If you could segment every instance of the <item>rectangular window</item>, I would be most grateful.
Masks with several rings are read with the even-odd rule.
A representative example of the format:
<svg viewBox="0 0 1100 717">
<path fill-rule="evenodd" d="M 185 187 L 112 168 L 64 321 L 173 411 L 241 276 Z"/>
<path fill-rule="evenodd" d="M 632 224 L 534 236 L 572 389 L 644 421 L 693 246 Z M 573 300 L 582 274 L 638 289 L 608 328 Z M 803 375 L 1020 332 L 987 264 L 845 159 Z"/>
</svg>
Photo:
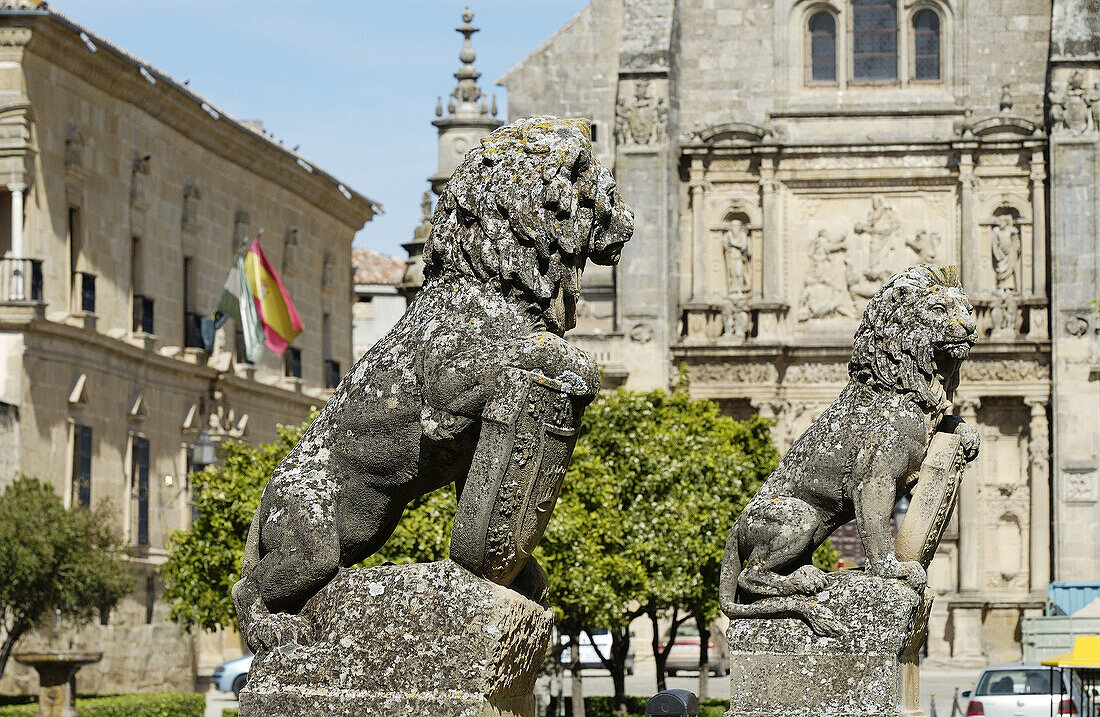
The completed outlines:
<svg viewBox="0 0 1100 717">
<path fill-rule="evenodd" d="M 341 377 L 341 367 L 339 362 L 331 359 L 326 359 L 324 363 L 325 369 L 325 388 L 336 388 L 339 384 Z"/>
<path fill-rule="evenodd" d="M 897 81 L 897 59 L 898 37 L 896 0 L 852 0 L 853 18 L 853 78 L 855 82 L 870 84 L 889 84 Z"/>
<path fill-rule="evenodd" d="M 133 438 L 132 455 L 132 474 L 134 498 L 136 505 L 136 518 L 135 545 L 142 546 L 149 546 L 149 480 L 150 456 L 149 441 L 145 438 L 136 436 Z"/>
<path fill-rule="evenodd" d="M 836 83 L 836 20 L 829 12 L 819 12 L 812 17 L 809 22 L 811 53 L 811 82 L 832 84 Z"/>
<path fill-rule="evenodd" d="M 91 506 L 91 476 L 92 454 L 92 429 L 88 426 L 76 424 L 74 428 L 72 475 L 75 504 L 87 507 Z"/>
<path fill-rule="evenodd" d="M 193 262 L 192 257 L 183 257 L 182 289 L 183 297 L 183 312 L 184 346 L 188 348 L 205 348 L 202 336 L 202 317 L 194 311 Z"/>
<path fill-rule="evenodd" d="M 252 365 L 253 361 L 249 360 L 247 354 L 243 331 L 237 327 L 234 332 L 235 363 Z"/>
<path fill-rule="evenodd" d="M 288 377 L 298 378 L 302 378 L 302 368 L 301 353 L 300 349 L 293 347 L 288 347 L 284 353 L 284 375 Z"/>
</svg>

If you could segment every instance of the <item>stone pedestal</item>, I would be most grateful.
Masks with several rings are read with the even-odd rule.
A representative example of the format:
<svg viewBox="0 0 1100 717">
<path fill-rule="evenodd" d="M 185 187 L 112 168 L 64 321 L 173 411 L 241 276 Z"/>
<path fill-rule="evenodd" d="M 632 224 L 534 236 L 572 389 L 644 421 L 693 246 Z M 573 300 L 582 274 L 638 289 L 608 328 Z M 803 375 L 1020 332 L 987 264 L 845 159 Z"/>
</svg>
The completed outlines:
<svg viewBox="0 0 1100 717">
<path fill-rule="evenodd" d="M 931 591 L 921 596 L 902 582 L 871 577 L 860 571 L 850 570 L 829 574 L 829 586 L 815 598 L 845 622 L 848 632 L 837 638 L 818 636 L 800 619 L 732 619 L 727 635 L 730 649 L 731 707 L 726 717 L 908 717 L 920 714 L 917 697 L 917 650 L 922 641 L 931 604 Z"/>
<path fill-rule="evenodd" d="M 436 563 L 344 570 L 310 601 L 300 615 L 314 626 L 314 640 L 308 645 L 290 644 L 257 656 L 252 665 L 247 686 L 241 694 L 241 717 L 297 717 L 308 713 L 335 717 L 387 717 L 393 715 L 432 715 L 438 717 L 535 717 L 533 685 L 548 648 L 553 620 L 551 611 L 502 586 L 476 577 L 449 560 Z"/>
</svg>

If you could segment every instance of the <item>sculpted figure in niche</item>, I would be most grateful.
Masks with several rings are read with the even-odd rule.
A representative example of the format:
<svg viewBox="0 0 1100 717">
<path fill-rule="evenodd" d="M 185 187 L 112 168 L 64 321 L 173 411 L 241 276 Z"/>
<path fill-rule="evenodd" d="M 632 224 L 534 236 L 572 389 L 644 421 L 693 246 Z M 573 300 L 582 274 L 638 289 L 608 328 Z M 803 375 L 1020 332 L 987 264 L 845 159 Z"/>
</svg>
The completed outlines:
<svg viewBox="0 0 1100 717">
<path fill-rule="evenodd" d="M 727 282 L 728 295 L 735 296 L 749 293 L 751 289 L 751 241 L 747 227 L 741 219 L 733 218 L 723 232 L 723 245 Z"/>
<path fill-rule="evenodd" d="M 812 596 L 827 585 L 824 573 L 811 565 L 811 554 L 835 529 L 854 519 L 867 557 L 867 569 L 873 576 L 903 580 L 920 593 L 927 578 L 921 563 L 898 561 L 891 529 L 891 513 L 896 500 L 911 488 L 936 430 L 960 435 L 966 461 L 976 458 L 980 441 L 977 430 L 946 414 L 959 378 L 959 369 L 978 337 L 972 308 L 961 288 L 955 268 L 919 265 L 893 276 L 869 302 L 855 337 L 847 387 L 798 439 L 736 521 L 725 549 L 719 595 L 722 609 L 729 618 L 801 617 L 819 634 L 837 635 L 845 629 L 842 621 Z"/>
<path fill-rule="evenodd" d="M 873 195 L 872 200 L 872 209 L 868 214 L 865 222 L 855 224 L 853 232 L 857 235 L 868 235 L 868 256 L 867 277 L 877 277 L 879 283 L 889 275 L 887 267 L 889 256 L 893 248 L 892 241 L 899 231 L 900 225 L 896 212 L 880 195 Z"/>
<path fill-rule="evenodd" d="M 547 587 L 546 575 L 530 556 L 549 520 L 572 451 L 583 410 L 599 391 L 596 361 L 561 337 L 574 323 L 580 276 L 586 261 L 613 266 L 633 231 L 633 215 L 620 198 L 612 174 L 593 157 L 587 121 L 535 116 L 498 129 L 467 154 L 438 200 L 424 252 L 424 284 L 397 325 L 354 365 L 323 410 L 268 482 L 247 538 L 241 580 L 232 589 L 242 635 L 254 653 L 293 641 L 308 644 L 312 627 L 295 613 L 343 568 L 376 552 L 393 532 L 408 501 L 454 481 L 460 494 L 449 557 L 472 573 L 542 601 Z"/>
<path fill-rule="evenodd" d="M 802 292 L 799 299 L 798 320 L 804 322 L 811 319 L 826 318 L 834 316 L 855 316 L 842 284 L 836 277 L 841 273 L 833 257 L 846 251 L 846 235 L 842 235 L 834 239 L 830 237 L 825 229 L 821 229 L 811 243 L 810 260 Z"/>
<path fill-rule="evenodd" d="M 1019 264 L 1021 252 L 1021 239 L 1019 229 L 1015 224 L 1012 215 L 1006 213 L 998 216 L 996 224 L 992 231 L 992 260 L 996 284 L 996 288 L 1002 291 L 1017 291 L 1018 287 L 1017 278 L 1017 269 Z"/>
</svg>

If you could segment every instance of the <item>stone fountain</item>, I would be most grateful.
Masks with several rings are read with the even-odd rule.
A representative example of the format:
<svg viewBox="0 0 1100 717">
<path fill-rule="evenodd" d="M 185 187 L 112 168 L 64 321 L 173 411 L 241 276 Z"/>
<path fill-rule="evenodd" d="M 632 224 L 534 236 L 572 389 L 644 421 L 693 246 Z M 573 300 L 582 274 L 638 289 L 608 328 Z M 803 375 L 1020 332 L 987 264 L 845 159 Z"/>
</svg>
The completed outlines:
<svg viewBox="0 0 1100 717">
<path fill-rule="evenodd" d="M 18 653 L 13 656 L 16 661 L 31 666 L 38 672 L 40 684 L 39 699 L 40 708 L 35 717 L 77 717 L 79 713 L 75 710 L 75 674 L 84 665 L 98 662 L 102 657 L 103 652 L 97 652 L 66 650 L 42 650 Z"/>
</svg>

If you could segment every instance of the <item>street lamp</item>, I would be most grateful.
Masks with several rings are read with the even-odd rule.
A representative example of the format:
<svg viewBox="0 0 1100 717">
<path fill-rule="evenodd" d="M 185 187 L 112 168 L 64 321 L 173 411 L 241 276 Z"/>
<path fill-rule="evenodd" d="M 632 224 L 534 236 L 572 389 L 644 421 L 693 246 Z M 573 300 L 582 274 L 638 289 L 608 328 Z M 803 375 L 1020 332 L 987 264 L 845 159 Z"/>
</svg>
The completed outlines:
<svg viewBox="0 0 1100 717">
<path fill-rule="evenodd" d="M 215 463 L 216 459 L 216 444 L 212 441 L 208 432 L 204 430 L 199 435 L 197 440 L 191 447 L 191 462 L 194 470 L 200 471 Z"/>
</svg>

